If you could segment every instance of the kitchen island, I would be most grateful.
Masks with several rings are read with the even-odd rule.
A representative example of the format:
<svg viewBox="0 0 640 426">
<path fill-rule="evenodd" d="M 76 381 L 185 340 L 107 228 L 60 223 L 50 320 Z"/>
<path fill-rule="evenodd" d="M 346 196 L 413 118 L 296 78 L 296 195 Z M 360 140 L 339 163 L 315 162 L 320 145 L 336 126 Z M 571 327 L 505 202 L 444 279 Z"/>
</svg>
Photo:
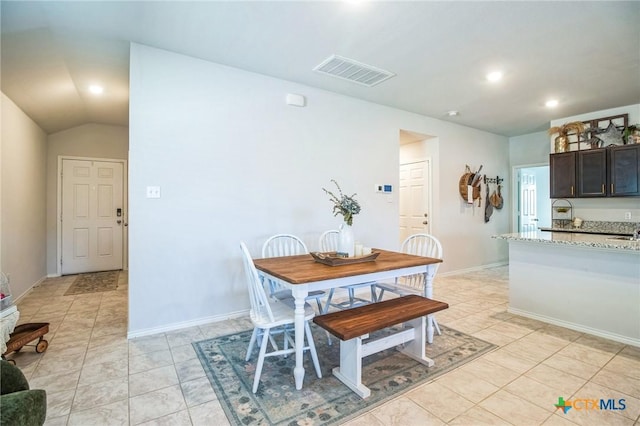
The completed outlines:
<svg viewBox="0 0 640 426">
<path fill-rule="evenodd" d="M 535 231 L 500 235 L 492 237 L 506 240 L 509 244 L 509 312 L 632 345 L 640 347 L 640 241 L 623 240 L 615 236 L 560 232 Z"/>
</svg>

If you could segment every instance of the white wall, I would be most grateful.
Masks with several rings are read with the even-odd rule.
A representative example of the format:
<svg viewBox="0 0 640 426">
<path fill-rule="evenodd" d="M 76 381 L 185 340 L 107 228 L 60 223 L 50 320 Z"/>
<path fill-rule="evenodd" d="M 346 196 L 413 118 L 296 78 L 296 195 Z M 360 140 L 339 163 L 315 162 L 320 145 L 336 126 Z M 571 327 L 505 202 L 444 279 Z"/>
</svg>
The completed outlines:
<svg viewBox="0 0 640 426">
<path fill-rule="evenodd" d="M 509 230 L 507 214 L 496 214 L 490 225 L 485 225 L 478 210 L 462 205 L 457 187 L 466 162 L 482 162 L 489 174 L 508 174 L 507 138 L 308 87 L 144 46 L 131 45 L 130 104 L 130 209 L 129 336 L 137 335 L 204 322 L 248 309 L 238 244 L 242 239 L 256 256 L 263 241 L 274 232 L 289 232 L 300 235 L 313 251 L 321 231 L 339 226 L 339 219 L 332 216 L 331 204 L 321 188 L 329 188 L 334 177 L 348 194 L 356 192 L 363 211 L 353 220 L 356 238 L 369 246 L 398 249 L 398 193 L 390 204 L 373 192 L 374 183 L 388 182 L 398 187 L 399 133 L 400 128 L 439 137 L 439 180 L 443 188 L 438 201 L 442 223 L 439 234 L 448 253 L 441 271 L 469 268 L 506 259 L 506 248 L 489 237 Z M 286 93 L 298 93 L 308 97 L 305 109 L 285 105 Z M 161 199 L 147 199 L 144 192 L 149 185 L 161 186 Z"/>
<path fill-rule="evenodd" d="M 2 256 L 0 269 L 10 276 L 10 285 L 14 300 L 22 296 L 34 285 L 46 276 L 46 229 L 45 189 L 46 185 L 46 134 L 21 110 L 9 98 L 2 94 L 1 103 L 1 141 L 0 182 L 2 202 L 0 243 Z"/>
<path fill-rule="evenodd" d="M 549 164 L 549 137 L 546 131 L 543 131 L 509 138 L 509 162 L 512 167 L 517 166 L 530 165 Z"/>
<path fill-rule="evenodd" d="M 57 236 L 58 172 L 58 156 L 67 156 L 115 159 L 128 159 L 128 127 L 90 123 L 48 135 L 47 164 L 47 274 L 52 276 L 57 274 L 57 263 L 58 255 Z"/>
</svg>

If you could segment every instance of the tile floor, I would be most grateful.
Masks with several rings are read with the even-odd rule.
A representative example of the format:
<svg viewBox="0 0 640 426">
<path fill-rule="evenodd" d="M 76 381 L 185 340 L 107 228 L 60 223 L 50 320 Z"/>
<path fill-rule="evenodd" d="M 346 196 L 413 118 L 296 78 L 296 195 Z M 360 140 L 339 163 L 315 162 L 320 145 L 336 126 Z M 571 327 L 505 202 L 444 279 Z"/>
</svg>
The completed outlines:
<svg viewBox="0 0 640 426">
<path fill-rule="evenodd" d="M 497 344 L 499 348 L 431 382 L 410 391 L 352 421 L 347 425 L 469 425 L 490 424 L 503 425 L 640 424 L 640 349 L 506 313 L 509 268 L 501 267 L 463 275 L 436 278 L 434 298 L 448 302 L 451 308 L 437 315 L 438 322 Z M 29 380 L 32 387 L 46 389 L 48 399 L 47 425 L 224 425 L 228 423 L 192 347 L 191 342 L 250 328 L 249 320 L 243 318 L 130 340 L 126 339 L 127 321 L 127 273 L 121 273 L 119 287 L 116 291 L 83 295 L 63 296 L 74 277 L 49 278 L 19 301 L 20 322 L 50 322 L 49 349 L 42 355 L 27 347 L 12 356 Z M 554 407 L 560 396 L 566 399 L 625 399 L 626 410 L 570 410 L 566 415 Z"/>
</svg>

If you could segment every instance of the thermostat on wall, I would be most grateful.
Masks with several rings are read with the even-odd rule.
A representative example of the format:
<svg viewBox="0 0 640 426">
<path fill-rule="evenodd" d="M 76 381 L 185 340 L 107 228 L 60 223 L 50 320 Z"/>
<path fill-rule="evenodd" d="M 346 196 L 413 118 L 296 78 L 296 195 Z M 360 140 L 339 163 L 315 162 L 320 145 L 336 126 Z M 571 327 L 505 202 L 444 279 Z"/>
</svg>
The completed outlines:
<svg viewBox="0 0 640 426">
<path fill-rule="evenodd" d="M 375 191 L 379 193 L 392 193 L 392 185 L 386 184 L 377 184 L 375 187 Z"/>
</svg>

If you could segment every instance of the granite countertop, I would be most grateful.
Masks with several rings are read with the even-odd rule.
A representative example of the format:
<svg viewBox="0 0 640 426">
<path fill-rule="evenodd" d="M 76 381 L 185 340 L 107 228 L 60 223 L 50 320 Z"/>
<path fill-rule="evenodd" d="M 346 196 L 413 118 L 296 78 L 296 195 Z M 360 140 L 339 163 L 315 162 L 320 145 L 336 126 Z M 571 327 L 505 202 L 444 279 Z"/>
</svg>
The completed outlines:
<svg viewBox="0 0 640 426">
<path fill-rule="evenodd" d="M 572 228 L 547 227 L 539 227 L 538 229 L 542 231 L 551 232 L 579 233 L 588 234 L 614 235 L 623 236 L 633 236 L 632 232 L 623 232 L 625 231 L 617 232 L 609 232 L 602 230 L 594 229 Z"/>
<path fill-rule="evenodd" d="M 523 241 L 566 245 L 628 251 L 637 251 L 640 255 L 640 240 L 631 241 L 619 240 L 612 239 L 617 235 L 605 235 L 588 233 L 551 232 L 543 231 L 534 231 L 530 232 L 516 233 L 497 235 L 492 236 L 492 238 L 501 239 L 512 241 Z"/>
</svg>

